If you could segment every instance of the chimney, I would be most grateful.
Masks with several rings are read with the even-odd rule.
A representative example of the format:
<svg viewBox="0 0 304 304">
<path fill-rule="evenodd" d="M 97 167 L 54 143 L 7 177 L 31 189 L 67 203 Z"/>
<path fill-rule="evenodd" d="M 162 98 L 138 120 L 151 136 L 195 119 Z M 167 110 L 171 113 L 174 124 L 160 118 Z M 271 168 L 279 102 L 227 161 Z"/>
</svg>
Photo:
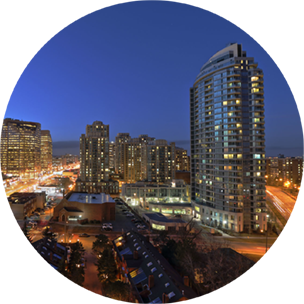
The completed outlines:
<svg viewBox="0 0 304 304">
<path fill-rule="evenodd" d="M 134 260 L 138 260 L 138 251 L 136 250 L 134 250 L 133 256 Z"/>
<path fill-rule="evenodd" d="M 162 303 L 168 303 L 169 301 L 169 300 L 168 296 L 164 293 L 162 295 Z"/>
<path fill-rule="evenodd" d="M 57 251 L 57 242 L 55 242 L 54 245 L 54 250 Z"/>
<path fill-rule="evenodd" d="M 161 255 L 162 254 L 162 250 L 160 246 L 157 246 L 158 251 Z"/>
<path fill-rule="evenodd" d="M 125 232 L 124 237 L 125 242 L 127 242 L 127 234 Z"/>
<path fill-rule="evenodd" d="M 188 276 L 184 276 L 184 285 L 189 287 L 189 282 L 190 284 L 189 277 Z"/>
<path fill-rule="evenodd" d="M 152 273 L 150 276 L 149 274 L 148 283 L 150 289 L 154 287 L 154 277 Z"/>
<path fill-rule="evenodd" d="M 40 274 L 36 274 L 35 280 L 36 284 L 36 286 L 39 290 L 41 286 L 41 278 Z"/>
<path fill-rule="evenodd" d="M 53 252 L 50 252 L 50 261 L 54 260 L 53 259 Z"/>
</svg>

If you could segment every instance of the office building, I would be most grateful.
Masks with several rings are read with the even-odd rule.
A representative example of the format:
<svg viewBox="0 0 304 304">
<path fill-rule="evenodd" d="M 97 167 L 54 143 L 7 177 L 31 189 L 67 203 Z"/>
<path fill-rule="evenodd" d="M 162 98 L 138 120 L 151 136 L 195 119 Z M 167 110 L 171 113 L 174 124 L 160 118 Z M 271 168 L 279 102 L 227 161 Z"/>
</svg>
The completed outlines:
<svg viewBox="0 0 304 304">
<path fill-rule="evenodd" d="M 191 195 L 196 216 L 209 225 L 218 226 L 240 232 L 244 231 L 249 232 L 256 230 L 267 230 L 265 199 L 265 164 L 264 93 L 263 72 L 253 58 L 247 56 L 241 45 L 236 43 L 229 45 L 212 56 L 202 67 L 190 91 L 191 163 Z"/>
<path fill-rule="evenodd" d="M 2 173 L 11 175 L 26 179 L 33 179 L 38 178 L 41 172 L 41 123 L 30 122 L 14 119 L 6 118 L 3 123 L 1 138 L 1 167 Z"/>
<path fill-rule="evenodd" d="M 44 172 L 48 172 L 52 170 L 52 140 L 51 136 L 50 131 L 46 130 L 42 130 L 41 133 L 41 170 Z"/>
</svg>

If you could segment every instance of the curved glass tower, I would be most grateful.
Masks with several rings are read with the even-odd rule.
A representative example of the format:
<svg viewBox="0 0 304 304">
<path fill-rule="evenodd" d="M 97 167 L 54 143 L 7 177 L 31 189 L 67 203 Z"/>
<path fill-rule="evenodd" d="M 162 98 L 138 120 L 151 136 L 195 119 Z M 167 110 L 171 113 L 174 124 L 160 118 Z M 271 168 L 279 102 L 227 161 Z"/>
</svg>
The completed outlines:
<svg viewBox="0 0 304 304">
<path fill-rule="evenodd" d="M 263 73 L 253 58 L 246 56 L 246 52 L 242 50 L 242 45 L 234 43 L 228 46 L 215 54 L 203 65 L 190 92 L 191 149 L 191 193 L 195 216 L 210 226 L 227 228 L 237 232 L 251 232 L 255 230 L 267 230 L 267 222 L 265 200 L 265 146 Z"/>
</svg>

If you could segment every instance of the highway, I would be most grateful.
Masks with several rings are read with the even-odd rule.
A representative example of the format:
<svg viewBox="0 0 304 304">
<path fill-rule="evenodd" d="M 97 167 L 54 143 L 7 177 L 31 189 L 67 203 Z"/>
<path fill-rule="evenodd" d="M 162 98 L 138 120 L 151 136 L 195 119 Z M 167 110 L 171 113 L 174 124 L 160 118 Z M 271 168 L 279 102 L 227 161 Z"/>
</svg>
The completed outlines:
<svg viewBox="0 0 304 304">
<path fill-rule="evenodd" d="M 280 188 L 270 186 L 266 186 L 266 193 L 268 197 L 276 208 L 286 220 L 288 220 L 294 207 L 296 200 L 291 197 L 283 192 Z"/>
</svg>

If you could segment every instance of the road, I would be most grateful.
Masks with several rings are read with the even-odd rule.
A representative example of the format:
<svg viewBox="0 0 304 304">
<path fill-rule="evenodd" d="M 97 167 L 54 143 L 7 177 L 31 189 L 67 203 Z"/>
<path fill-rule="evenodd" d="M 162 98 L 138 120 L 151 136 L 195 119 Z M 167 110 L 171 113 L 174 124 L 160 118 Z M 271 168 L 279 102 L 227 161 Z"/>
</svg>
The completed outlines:
<svg viewBox="0 0 304 304">
<path fill-rule="evenodd" d="M 270 186 L 266 186 L 266 192 L 268 197 L 272 202 L 273 204 L 285 219 L 288 220 L 294 207 L 296 200 L 286 194 L 279 188 Z"/>
</svg>

